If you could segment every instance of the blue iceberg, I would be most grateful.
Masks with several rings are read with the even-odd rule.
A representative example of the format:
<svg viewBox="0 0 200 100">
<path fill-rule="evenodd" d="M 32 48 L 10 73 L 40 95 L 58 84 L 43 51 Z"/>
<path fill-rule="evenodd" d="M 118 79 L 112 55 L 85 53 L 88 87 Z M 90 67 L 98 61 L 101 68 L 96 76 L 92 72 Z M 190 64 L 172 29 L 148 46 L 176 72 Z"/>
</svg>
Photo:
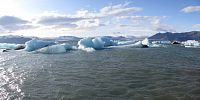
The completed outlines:
<svg viewBox="0 0 200 100">
<path fill-rule="evenodd" d="M 70 50 L 74 49 L 76 48 L 71 45 L 66 43 L 63 44 L 52 45 L 47 47 L 46 47 L 36 50 L 37 53 L 51 54 L 65 53 L 66 52 Z"/>
<path fill-rule="evenodd" d="M 35 39 L 31 39 L 33 40 L 28 41 L 25 43 L 26 47 L 25 46 L 25 51 L 29 51 L 28 52 L 32 51 L 45 47 L 56 44 L 52 41 L 47 41 Z"/>
<path fill-rule="evenodd" d="M 6 43 L 0 43 L 0 49 L 13 49 L 17 48 L 18 44 L 14 44 Z"/>
</svg>

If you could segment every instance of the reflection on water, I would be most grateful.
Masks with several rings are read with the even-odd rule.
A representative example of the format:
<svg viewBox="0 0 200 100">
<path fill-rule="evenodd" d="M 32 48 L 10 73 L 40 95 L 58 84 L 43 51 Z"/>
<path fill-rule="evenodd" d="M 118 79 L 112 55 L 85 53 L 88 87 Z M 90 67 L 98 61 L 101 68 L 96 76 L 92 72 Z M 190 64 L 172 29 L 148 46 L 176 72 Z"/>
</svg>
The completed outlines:
<svg viewBox="0 0 200 100">
<path fill-rule="evenodd" d="M 134 48 L 109 49 L 88 53 L 81 51 L 72 51 L 65 54 L 48 55 L 46 54 L 33 54 L 20 51 L 13 51 L 0 54 L 0 99 L 13 99 L 36 100 L 42 99 L 43 100 L 109 100 L 200 100 L 200 66 L 199 61 L 200 57 L 200 53 L 199 49 L 191 49 L 175 47 L 171 48 L 144 48 L 146 49 Z"/>
<path fill-rule="evenodd" d="M 24 78 L 23 77 L 23 73 L 19 72 L 16 71 L 16 67 L 17 65 L 13 62 L 8 65 L 9 64 L 5 63 L 5 62 L 10 59 L 6 59 L 6 57 L 1 57 L 0 60 L 1 64 L 0 65 L 0 99 L 3 100 L 7 99 L 8 100 L 17 99 L 21 99 L 21 96 L 22 98 L 24 94 L 21 90 L 21 86 L 23 82 Z"/>
</svg>

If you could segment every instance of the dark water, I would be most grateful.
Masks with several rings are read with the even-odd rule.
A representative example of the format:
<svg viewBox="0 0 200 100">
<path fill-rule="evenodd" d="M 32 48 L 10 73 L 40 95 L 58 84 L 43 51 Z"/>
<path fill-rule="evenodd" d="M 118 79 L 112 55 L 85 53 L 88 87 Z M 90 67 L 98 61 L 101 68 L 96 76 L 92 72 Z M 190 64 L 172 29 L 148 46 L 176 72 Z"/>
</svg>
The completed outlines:
<svg viewBox="0 0 200 100">
<path fill-rule="evenodd" d="M 172 47 L 170 48 L 136 48 L 106 49 L 89 53 L 82 51 L 73 51 L 63 54 L 33 54 L 20 51 L 13 51 L 0 54 L 0 100 L 8 99 L 9 100 L 51 100 L 200 100 L 200 49 L 193 49 L 177 47 Z"/>
</svg>

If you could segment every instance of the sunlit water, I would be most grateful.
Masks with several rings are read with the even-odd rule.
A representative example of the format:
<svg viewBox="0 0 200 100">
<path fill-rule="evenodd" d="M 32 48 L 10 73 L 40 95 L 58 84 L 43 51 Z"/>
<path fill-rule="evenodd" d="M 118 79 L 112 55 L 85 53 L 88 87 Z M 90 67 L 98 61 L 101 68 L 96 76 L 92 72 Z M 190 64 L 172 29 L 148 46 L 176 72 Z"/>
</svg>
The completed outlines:
<svg viewBox="0 0 200 100">
<path fill-rule="evenodd" d="M 34 54 L 21 51 L 13 51 L 2 53 L 0 53 L 0 100 L 8 99 L 9 100 L 22 100 L 20 99 L 29 100 L 200 100 L 200 49 L 185 48 L 179 47 L 173 47 L 169 48 L 119 48 L 102 50 L 89 53 L 82 51 L 71 51 L 64 54 Z"/>
</svg>

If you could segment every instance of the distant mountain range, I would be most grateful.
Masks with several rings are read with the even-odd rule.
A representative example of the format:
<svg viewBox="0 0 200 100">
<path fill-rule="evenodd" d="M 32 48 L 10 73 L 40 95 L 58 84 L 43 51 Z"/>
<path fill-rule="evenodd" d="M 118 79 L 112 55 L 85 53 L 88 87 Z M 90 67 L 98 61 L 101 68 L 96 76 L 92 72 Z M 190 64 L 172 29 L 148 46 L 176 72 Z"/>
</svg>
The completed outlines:
<svg viewBox="0 0 200 100">
<path fill-rule="evenodd" d="M 5 36 L 0 36 L 0 43 L 12 43 L 23 44 L 27 41 L 31 40 L 33 38 L 31 37 L 27 37 L 15 35 L 7 35 Z"/>
<path fill-rule="evenodd" d="M 200 31 L 192 31 L 190 32 L 175 33 L 168 32 L 164 33 L 158 33 L 148 38 L 151 40 L 161 40 L 176 41 L 184 41 L 191 40 L 195 40 L 199 41 L 200 39 Z"/>
<path fill-rule="evenodd" d="M 181 41 L 192 40 L 196 40 L 200 41 L 200 31 L 190 31 L 192 32 L 175 33 L 168 32 L 164 33 L 158 33 L 150 37 L 149 36 L 149 40 L 160 40 L 177 41 Z M 23 44 L 27 41 L 31 40 L 33 38 L 38 38 L 36 37 L 29 37 L 14 35 L 9 35 L 5 36 L 0 36 L 0 43 L 12 43 Z M 41 38 L 41 39 L 54 41 L 61 42 L 61 43 L 64 42 L 77 42 L 81 39 L 80 37 L 70 36 L 59 36 L 61 37 L 49 38 Z M 118 41 L 118 40 L 121 41 L 138 40 L 142 40 L 147 37 L 143 37 L 127 36 L 115 36 L 117 37 L 109 36 L 104 36 L 107 37 L 109 39 L 115 40 Z"/>
</svg>

